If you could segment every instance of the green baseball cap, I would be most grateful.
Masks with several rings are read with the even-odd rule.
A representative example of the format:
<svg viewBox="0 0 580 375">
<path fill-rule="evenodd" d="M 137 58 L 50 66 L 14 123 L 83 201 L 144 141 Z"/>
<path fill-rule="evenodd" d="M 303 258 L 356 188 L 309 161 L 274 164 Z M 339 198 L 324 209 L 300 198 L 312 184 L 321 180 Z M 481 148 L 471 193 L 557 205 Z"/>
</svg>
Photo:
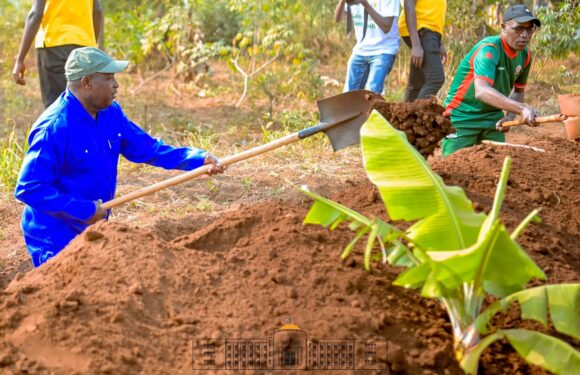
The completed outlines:
<svg viewBox="0 0 580 375">
<path fill-rule="evenodd" d="M 71 82 L 79 80 L 83 77 L 88 76 L 94 73 L 117 73 L 123 71 L 128 65 L 129 61 L 121 61 L 115 60 L 110 56 L 97 48 L 93 47 L 83 47 L 73 50 L 70 54 L 65 65 L 65 74 L 67 81 Z"/>
</svg>

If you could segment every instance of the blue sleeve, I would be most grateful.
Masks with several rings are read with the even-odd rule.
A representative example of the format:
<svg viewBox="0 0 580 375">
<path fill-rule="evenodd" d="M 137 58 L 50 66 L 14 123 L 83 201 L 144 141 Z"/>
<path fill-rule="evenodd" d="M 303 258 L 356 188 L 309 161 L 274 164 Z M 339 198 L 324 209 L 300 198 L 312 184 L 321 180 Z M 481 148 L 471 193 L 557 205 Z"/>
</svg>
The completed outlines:
<svg viewBox="0 0 580 375">
<path fill-rule="evenodd" d="M 166 169 L 175 169 L 189 171 L 203 166 L 207 152 L 196 148 L 181 147 L 177 148 L 166 144 L 162 141 L 152 137 L 122 114 L 121 138 L 120 153 L 127 159 L 132 162 L 148 164 Z"/>
<path fill-rule="evenodd" d="M 73 218 L 84 222 L 91 218 L 96 210 L 94 202 L 87 200 L 82 200 L 61 192 L 58 188 L 59 166 L 63 161 L 66 145 L 65 136 L 62 131 L 55 131 L 56 126 L 54 123 L 47 126 L 40 126 L 33 130 L 29 137 L 29 148 L 24 158 L 15 191 L 15 197 L 32 208 L 52 216 L 67 218 Z"/>
</svg>

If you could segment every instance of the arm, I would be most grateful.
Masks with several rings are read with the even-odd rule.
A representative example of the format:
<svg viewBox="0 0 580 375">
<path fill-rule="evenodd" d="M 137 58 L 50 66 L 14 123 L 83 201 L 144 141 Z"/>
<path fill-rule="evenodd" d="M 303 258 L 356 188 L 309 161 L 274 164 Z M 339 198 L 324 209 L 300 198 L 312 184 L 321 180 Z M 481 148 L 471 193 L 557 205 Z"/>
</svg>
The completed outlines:
<svg viewBox="0 0 580 375">
<path fill-rule="evenodd" d="M 442 40 L 440 50 L 442 51 L 440 52 L 441 56 L 441 61 L 444 66 L 447 63 L 448 59 L 448 53 L 445 45 Z"/>
<path fill-rule="evenodd" d="M 355 0 L 355 2 L 361 4 L 379 28 L 385 33 L 389 32 L 393 23 L 394 17 L 383 17 L 369 4 L 367 0 Z"/>
<path fill-rule="evenodd" d="M 195 169 L 204 165 L 208 152 L 195 148 L 181 147 L 177 148 L 166 144 L 161 140 L 154 138 L 128 119 L 117 104 L 114 104 L 120 111 L 121 132 L 122 136 L 120 148 L 120 153 L 127 159 L 136 163 L 144 163 L 159 167 L 166 169 L 176 169 L 188 171 Z"/>
<path fill-rule="evenodd" d="M 535 126 L 536 111 L 532 108 L 523 104 L 525 96 L 525 90 L 522 88 L 514 88 L 509 98 L 503 95 L 495 89 L 485 80 L 476 78 L 474 82 L 475 90 L 475 98 L 489 105 L 513 113 L 507 115 L 505 119 L 500 120 L 499 125 L 503 122 L 514 118 L 514 114 L 519 114 L 527 125 Z"/>
<path fill-rule="evenodd" d="M 93 23 L 95 39 L 96 43 L 99 44 L 99 40 L 101 36 L 100 34 L 101 32 L 101 28 L 103 21 L 103 14 L 101 6 L 99 0 L 94 0 L 93 7 Z"/>
<path fill-rule="evenodd" d="M 418 67 L 422 67 L 424 53 L 418 33 L 417 27 L 417 23 L 415 7 L 415 0 L 405 0 L 404 3 L 405 20 L 411 41 L 412 48 L 411 49 L 411 64 L 415 65 Z"/>
<path fill-rule="evenodd" d="M 97 206 L 94 201 L 77 199 L 73 196 L 63 193 L 55 186 L 60 172 L 60 163 L 64 157 L 65 143 L 58 131 L 55 131 L 54 126 L 50 126 L 37 128 L 31 133 L 29 142 L 30 146 L 24 158 L 15 191 L 15 197 L 29 206 L 48 215 L 69 219 L 75 219 L 79 221 L 86 222 L 94 216 L 97 211 Z"/>
<path fill-rule="evenodd" d="M 343 19 L 345 11 L 345 0 L 339 0 L 335 9 L 334 16 L 335 22 L 339 22 Z"/>
<path fill-rule="evenodd" d="M 24 60 L 30 48 L 36 34 L 37 33 L 42 21 L 46 0 L 34 0 L 33 4 L 26 18 L 24 30 L 18 53 L 12 74 L 15 82 L 20 85 L 24 85 L 25 83 L 24 75 L 26 68 L 24 62 Z"/>
</svg>

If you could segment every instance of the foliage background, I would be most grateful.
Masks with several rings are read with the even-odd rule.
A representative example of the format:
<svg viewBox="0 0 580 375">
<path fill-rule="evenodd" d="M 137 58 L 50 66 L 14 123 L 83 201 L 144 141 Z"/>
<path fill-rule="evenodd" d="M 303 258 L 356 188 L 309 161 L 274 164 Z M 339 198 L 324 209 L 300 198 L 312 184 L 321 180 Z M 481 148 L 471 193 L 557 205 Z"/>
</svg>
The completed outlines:
<svg viewBox="0 0 580 375">
<path fill-rule="evenodd" d="M 123 1 L 101 0 L 105 18 L 103 45 L 105 50 L 117 58 L 131 61 L 129 73 L 120 77 L 123 93 L 131 93 L 131 100 L 124 100 L 124 108 L 133 119 L 151 132 L 184 132 L 198 138 L 213 128 L 191 121 L 188 109 L 175 107 L 168 96 L 184 97 L 191 94 L 201 97 L 220 97 L 233 104 L 239 102 L 245 110 L 239 112 L 240 121 L 257 122 L 264 135 L 273 131 L 302 127 L 313 118 L 306 104 L 318 98 L 341 93 L 347 61 L 355 40 L 346 36 L 345 24 L 335 24 L 333 14 L 337 1 L 319 0 L 129 0 Z M 569 64 L 571 57 L 580 53 L 580 8 L 577 0 L 552 1 L 530 0 L 526 4 L 535 7 L 544 24 L 534 39 L 532 48 L 536 56 L 532 81 L 539 83 L 552 99 L 539 102 L 541 113 L 558 112 L 554 94 L 578 91 L 580 79 L 577 63 Z M 0 0 L 0 150 L 21 148 L 27 130 L 41 111 L 36 73 L 34 47 L 28 55 L 27 86 L 17 86 L 12 81 L 11 72 L 24 25 L 32 0 Z M 499 14 L 506 3 L 487 0 L 449 0 L 444 40 L 450 54 L 450 61 L 446 67 L 447 82 L 438 96 L 443 99 L 460 60 L 478 40 L 499 31 Z M 402 44 L 393 70 L 387 80 L 385 97 L 400 102 L 407 79 L 409 49 Z M 170 91 L 167 97 L 149 97 L 137 94 L 150 83 L 164 81 Z M 226 79 L 217 79 L 216 71 L 225 72 Z M 172 113 L 166 116 L 167 107 L 172 107 Z M 19 148 L 7 142 L 20 142 Z M 246 82 L 248 95 L 242 94 Z M 238 129 L 236 134 L 247 134 Z M 552 69 L 543 69 L 551 63 Z"/>
</svg>

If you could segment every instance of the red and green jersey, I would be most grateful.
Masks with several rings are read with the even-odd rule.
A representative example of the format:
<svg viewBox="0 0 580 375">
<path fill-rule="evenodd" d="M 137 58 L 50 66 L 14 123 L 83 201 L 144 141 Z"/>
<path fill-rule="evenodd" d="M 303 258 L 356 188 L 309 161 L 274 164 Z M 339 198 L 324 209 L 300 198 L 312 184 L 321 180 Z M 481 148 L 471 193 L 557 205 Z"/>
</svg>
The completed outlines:
<svg viewBox="0 0 580 375">
<path fill-rule="evenodd" d="M 450 115 L 454 128 L 478 128 L 482 129 L 495 128 L 495 123 L 504 116 L 503 111 L 476 99 L 475 94 L 474 82 L 475 78 L 485 80 L 495 89 L 506 96 L 510 95 L 514 87 L 523 88 L 526 84 L 531 64 L 530 52 L 528 48 L 522 51 L 512 50 L 500 36 L 493 36 L 484 39 L 477 43 L 463 59 L 458 68 L 447 97 L 444 103 L 446 109 L 445 114 Z"/>
</svg>

